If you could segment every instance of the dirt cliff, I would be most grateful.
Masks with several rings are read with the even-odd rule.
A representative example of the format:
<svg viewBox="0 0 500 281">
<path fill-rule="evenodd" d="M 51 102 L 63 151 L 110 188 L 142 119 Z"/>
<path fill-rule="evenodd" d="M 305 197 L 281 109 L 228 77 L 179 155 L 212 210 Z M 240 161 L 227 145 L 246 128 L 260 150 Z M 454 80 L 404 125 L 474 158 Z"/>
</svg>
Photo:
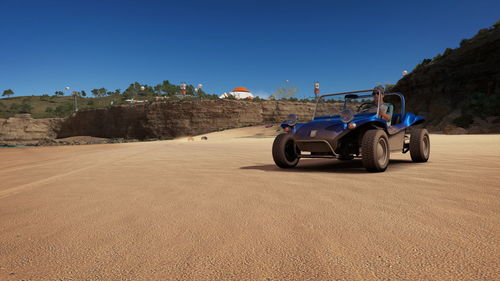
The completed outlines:
<svg viewBox="0 0 500 281">
<path fill-rule="evenodd" d="M 150 104 L 137 105 L 117 106 L 106 109 L 101 109 L 78 112 L 62 122 L 61 127 L 57 134 L 57 138 L 86 135 L 91 136 L 109 138 L 141 139 L 163 139 L 207 133 L 224 129 L 241 127 L 259 124 L 282 122 L 291 113 L 299 114 L 299 120 L 307 121 L 311 118 L 314 108 L 314 103 L 308 103 L 281 101 L 264 101 L 260 102 L 225 100 L 199 100 L 197 101 L 181 101 L 157 102 Z"/>
<path fill-rule="evenodd" d="M 0 119 L 0 145 L 35 145 L 41 142 L 56 138 L 58 132 L 62 121 L 63 120 L 58 118 L 38 119 L 33 119 L 30 114 L 18 114 L 13 117 L 6 119 Z"/>
<path fill-rule="evenodd" d="M 53 139 L 63 139 L 78 136 L 88 136 L 112 139 L 140 140 L 155 139 L 168 139 L 183 136 L 189 136 L 227 129 L 267 123 L 278 123 L 284 121 L 289 114 L 293 113 L 298 114 L 299 121 L 306 121 L 311 119 L 314 108 L 314 103 L 310 103 L 283 101 L 262 101 L 258 102 L 227 100 L 199 100 L 195 101 L 177 101 L 157 102 L 149 104 L 114 106 L 110 108 L 80 111 L 64 119 L 55 118 L 51 119 L 34 119 L 28 114 L 0 120 L 0 145 L 31 145 L 68 144 L 68 141 L 62 142 L 54 142 Z M 82 143 L 80 139 L 75 143 Z"/>
</svg>

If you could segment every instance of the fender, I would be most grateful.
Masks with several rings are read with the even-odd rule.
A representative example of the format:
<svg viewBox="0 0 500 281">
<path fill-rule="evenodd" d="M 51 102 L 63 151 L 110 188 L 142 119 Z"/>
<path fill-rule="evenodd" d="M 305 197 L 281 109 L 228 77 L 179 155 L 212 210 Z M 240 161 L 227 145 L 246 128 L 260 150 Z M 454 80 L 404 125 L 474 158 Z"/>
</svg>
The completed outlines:
<svg viewBox="0 0 500 281">
<path fill-rule="evenodd" d="M 422 123 L 425 121 L 425 117 L 416 115 L 413 113 L 409 112 L 405 114 L 402 124 L 403 123 L 406 127 L 417 125 Z"/>
</svg>

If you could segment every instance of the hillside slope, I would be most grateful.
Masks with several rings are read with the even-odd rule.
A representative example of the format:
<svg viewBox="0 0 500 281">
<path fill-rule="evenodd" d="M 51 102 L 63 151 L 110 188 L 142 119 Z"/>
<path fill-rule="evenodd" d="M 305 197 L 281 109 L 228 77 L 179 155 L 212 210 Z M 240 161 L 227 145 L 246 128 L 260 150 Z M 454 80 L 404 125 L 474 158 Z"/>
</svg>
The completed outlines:
<svg viewBox="0 0 500 281">
<path fill-rule="evenodd" d="M 407 104 L 410 110 L 427 117 L 427 127 L 432 130 L 439 131 L 452 124 L 467 128 L 470 133 L 487 133 L 500 132 L 500 118 L 498 118 L 500 106 L 500 25 L 496 24 L 493 28 L 481 30 L 474 38 L 462 41 L 461 47 L 453 50 L 447 49 L 444 53 L 431 60 L 427 59 L 417 66 L 415 70 L 403 78 L 395 85 L 394 90 L 404 93 L 407 98 Z"/>
</svg>

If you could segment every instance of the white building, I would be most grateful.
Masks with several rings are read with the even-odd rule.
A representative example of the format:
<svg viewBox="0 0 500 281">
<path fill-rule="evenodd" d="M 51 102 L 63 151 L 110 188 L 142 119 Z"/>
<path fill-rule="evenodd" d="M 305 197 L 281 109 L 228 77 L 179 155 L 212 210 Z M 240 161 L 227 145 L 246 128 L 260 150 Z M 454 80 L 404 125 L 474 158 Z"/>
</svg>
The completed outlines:
<svg viewBox="0 0 500 281">
<path fill-rule="evenodd" d="M 254 96 L 247 88 L 243 87 L 236 87 L 238 88 L 234 88 L 231 92 L 222 94 L 219 98 L 226 98 L 230 96 L 232 96 L 236 98 L 237 99 L 253 99 L 254 97 Z"/>
</svg>

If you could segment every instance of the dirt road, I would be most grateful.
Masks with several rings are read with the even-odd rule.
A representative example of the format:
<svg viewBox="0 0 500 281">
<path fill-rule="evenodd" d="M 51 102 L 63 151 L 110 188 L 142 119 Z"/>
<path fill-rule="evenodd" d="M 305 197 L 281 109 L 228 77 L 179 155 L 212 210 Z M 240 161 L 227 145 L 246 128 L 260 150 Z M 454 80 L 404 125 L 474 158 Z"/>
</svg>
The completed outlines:
<svg viewBox="0 0 500 281">
<path fill-rule="evenodd" d="M 393 154 L 386 173 L 366 173 L 359 160 L 344 162 L 333 160 L 303 160 L 295 170 L 283 170 L 275 167 L 271 155 L 272 138 L 267 138 L 260 128 L 246 128 L 207 135 L 208 141 L 182 139 L 173 141 L 57 147 L 0 148 L 0 280 L 404 280 L 500 280 L 500 135 L 464 136 L 431 135 L 431 157 L 428 163 L 411 163 L 409 155 Z"/>
</svg>

